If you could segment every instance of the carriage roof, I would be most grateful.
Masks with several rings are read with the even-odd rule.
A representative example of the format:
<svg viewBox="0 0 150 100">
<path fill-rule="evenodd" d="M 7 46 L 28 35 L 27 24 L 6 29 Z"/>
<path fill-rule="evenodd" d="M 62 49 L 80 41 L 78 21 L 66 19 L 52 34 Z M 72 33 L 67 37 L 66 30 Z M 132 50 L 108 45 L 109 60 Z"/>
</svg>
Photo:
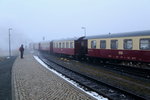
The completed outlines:
<svg viewBox="0 0 150 100">
<path fill-rule="evenodd" d="M 92 39 L 105 38 L 113 38 L 124 37 L 128 37 L 141 36 L 146 36 L 150 35 L 150 30 L 145 30 L 147 31 L 139 31 L 131 32 L 117 33 L 110 33 L 99 35 L 91 36 L 87 36 L 83 39 Z"/>
</svg>

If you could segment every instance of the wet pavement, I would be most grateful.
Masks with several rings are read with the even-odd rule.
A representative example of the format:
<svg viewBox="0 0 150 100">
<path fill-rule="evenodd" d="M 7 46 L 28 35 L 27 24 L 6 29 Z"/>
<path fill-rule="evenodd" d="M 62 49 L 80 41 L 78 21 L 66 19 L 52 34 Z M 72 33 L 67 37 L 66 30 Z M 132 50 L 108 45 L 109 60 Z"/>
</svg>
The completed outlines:
<svg viewBox="0 0 150 100">
<path fill-rule="evenodd" d="M 11 72 L 12 66 L 14 62 L 16 57 L 12 57 L 8 59 L 6 58 L 2 58 L 0 61 L 0 100 L 11 100 L 12 99 L 11 94 Z"/>
</svg>

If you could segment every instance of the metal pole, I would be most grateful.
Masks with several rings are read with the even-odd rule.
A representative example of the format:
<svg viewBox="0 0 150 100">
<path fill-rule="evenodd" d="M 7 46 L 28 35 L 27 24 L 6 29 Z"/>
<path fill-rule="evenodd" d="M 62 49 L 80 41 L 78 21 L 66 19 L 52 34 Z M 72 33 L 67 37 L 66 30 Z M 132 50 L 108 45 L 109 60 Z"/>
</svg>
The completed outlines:
<svg viewBox="0 0 150 100">
<path fill-rule="evenodd" d="M 84 29 L 84 34 L 86 37 L 86 27 L 81 27 L 81 29 Z"/>
<path fill-rule="evenodd" d="M 84 29 L 85 35 L 86 37 L 86 26 Z"/>
<path fill-rule="evenodd" d="M 11 42 L 10 35 L 10 31 L 13 29 L 11 28 L 8 29 L 9 33 L 9 57 L 11 57 Z"/>
</svg>

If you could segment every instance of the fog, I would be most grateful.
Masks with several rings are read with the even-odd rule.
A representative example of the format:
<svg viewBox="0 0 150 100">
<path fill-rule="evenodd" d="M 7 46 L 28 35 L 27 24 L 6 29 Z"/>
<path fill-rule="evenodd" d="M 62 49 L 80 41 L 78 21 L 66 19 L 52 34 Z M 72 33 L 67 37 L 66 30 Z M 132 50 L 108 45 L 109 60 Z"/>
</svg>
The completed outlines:
<svg viewBox="0 0 150 100">
<path fill-rule="evenodd" d="M 15 28 L 10 31 L 10 32 L 11 48 L 13 55 L 15 53 L 16 55 L 16 51 L 15 50 L 19 51 L 18 50 L 21 44 L 25 44 L 23 45 L 26 46 L 28 45 L 28 43 L 32 42 L 31 39 L 28 38 L 27 35 L 23 34 L 25 33 L 19 32 L 19 30 L 15 31 Z M 8 29 L 3 27 L 3 29 L 1 26 L 0 31 L 1 29 L 0 36 L 0 56 L 4 56 L 8 55 L 9 43 Z"/>
<path fill-rule="evenodd" d="M 0 0 L 0 51 L 2 50 L 8 52 L 8 29 L 12 27 L 11 34 L 11 46 L 13 50 L 18 49 L 21 44 L 26 45 L 31 42 L 37 42 L 42 41 L 43 37 L 45 37 L 45 40 L 49 40 L 65 38 L 84 36 L 84 30 L 80 27 L 86 27 L 86 35 L 93 35 L 113 33 L 132 31 L 146 30 L 150 29 L 150 0 Z M 0 52 L 0 55 L 5 53 Z"/>
</svg>

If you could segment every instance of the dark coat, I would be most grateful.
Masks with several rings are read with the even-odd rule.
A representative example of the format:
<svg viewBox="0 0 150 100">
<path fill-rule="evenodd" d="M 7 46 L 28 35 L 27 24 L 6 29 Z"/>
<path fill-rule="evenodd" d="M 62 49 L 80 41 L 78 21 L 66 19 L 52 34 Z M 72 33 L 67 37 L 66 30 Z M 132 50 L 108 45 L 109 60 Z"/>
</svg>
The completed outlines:
<svg viewBox="0 0 150 100">
<path fill-rule="evenodd" d="M 24 50 L 23 46 L 22 45 L 19 49 L 20 52 L 23 52 Z"/>
</svg>

